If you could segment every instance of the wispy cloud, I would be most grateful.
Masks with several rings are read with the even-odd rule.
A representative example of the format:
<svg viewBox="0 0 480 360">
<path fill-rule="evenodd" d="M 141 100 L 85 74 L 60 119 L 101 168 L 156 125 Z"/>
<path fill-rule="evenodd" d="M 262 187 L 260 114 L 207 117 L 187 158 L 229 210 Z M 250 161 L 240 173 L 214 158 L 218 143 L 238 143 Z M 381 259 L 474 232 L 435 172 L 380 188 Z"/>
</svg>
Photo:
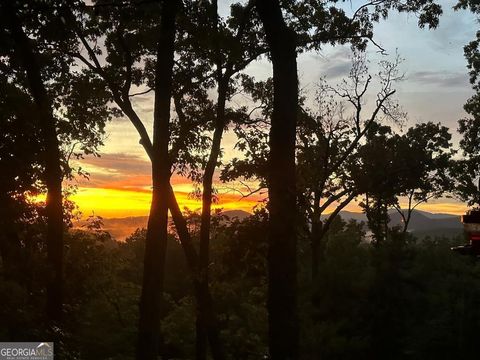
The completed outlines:
<svg viewBox="0 0 480 360">
<path fill-rule="evenodd" d="M 109 171 L 121 174 L 132 174 L 136 175 L 141 174 L 149 174 L 151 170 L 150 162 L 138 156 L 122 153 L 109 153 L 107 154 L 103 154 L 99 157 L 87 157 L 81 161 L 82 163 L 97 168 L 101 168 L 109 170 Z"/>
<path fill-rule="evenodd" d="M 82 187 L 112 189 L 119 189 L 142 192 L 151 192 L 151 163 L 140 156 L 122 153 L 110 153 L 108 154 L 103 154 L 99 157 L 87 157 L 80 161 L 80 165 L 89 173 L 89 179 L 78 179 L 78 183 Z M 188 179 L 174 175 L 171 180 L 172 185 L 189 184 Z"/>
<path fill-rule="evenodd" d="M 468 88 L 469 81 L 466 72 L 462 73 L 463 72 L 433 71 L 416 71 L 407 76 L 407 80 L 409 80 L 417 83 L 423 85 L 438 87 L 450 88 L 455 87 Z"/>
<path fill-rule="evenodd" d="M 81 161 L 80 165 L 90 173 L 89 179 L 78 179 L 79 190 L 72 198 L 78 205 L 84 214 L 90 214 L 93 210 L 98 214 L 109 217 L 120 216 L 147 215 L 150 206 L 151 196 L 151 166 L 149 161 L 140 156 L 123 153 L 108 153 L 98 157 L 87 157 Z M 213 207 L 218 208 L 251 210 L 265 195 L 258 194 L 243 200 L 239 193 L 229 191 L 218 184 L 218 173 L 214 178 L 219 190 L 219 202 Z M 201 208 L 201 201 L 191 197 L 194 187 L 189 179 L 174 174 L 171 179 L 171 183 L 177 196 L 177 200 L 182 208 L 187 207 L 191 209 Z"/>
<path fill-rule="evenodd" d="M 450 55 L 457 51 L 458 48 L 462 48 L 467 42 L 473 39 L 477 26 L 477 20 L 475 14 L 468 10 L 462 10 L 454 11 L 452 8 L 457 1 L 452 1 L 448 0 L 444 6 L 444 15 L 441 17 L 439 27 L 431 33 L 432 40 L 431 45 L 434 49 Z"/>
<path fill-rule="evenodd" d="M 321 75 L 326 77 L 328 79 L 336 79 L 341 77 L 345 77 L 349 74 L 352 64 L 352 53 L 350 48 L 346 46 L 340 46 L 328 51 L 328 56 L 323 56 L 318 54 L 312 55 L 320 64 L 321 70 Z"/>
</svg>

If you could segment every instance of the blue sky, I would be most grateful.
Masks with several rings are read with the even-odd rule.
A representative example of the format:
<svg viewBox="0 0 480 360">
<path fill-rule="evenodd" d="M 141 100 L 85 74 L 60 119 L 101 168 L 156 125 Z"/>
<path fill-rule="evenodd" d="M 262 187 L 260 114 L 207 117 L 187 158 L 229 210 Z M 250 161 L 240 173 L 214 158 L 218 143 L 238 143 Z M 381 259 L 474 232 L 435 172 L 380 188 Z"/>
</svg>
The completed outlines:
<svg viewBox="0 0 480 360">
<path fill-rule="evenodd" d="M 457 120 L 464 115 L 463 106 L 466 100 L 472 93 L 468 79 L 465 59 L 463 55 L 463 46 L 474 38 L 478 25 L 476 18 L 469 11 L 452 11 L 453 2 L 449 1 L 442 2 L 444 13 L 441 18 L 439 27 L 435 30 L 419 29 L 417 25 L 417 18 L 411 14 L 394 14 L 386 21 L 379 24 L 375 27 L 375 36 L 379 43 L 392 55 L 397 51 L 404 60 L 401 66 L 401 71 L 405 73 L 405 80 L 397 85 L 399 102 L 408 110 L 410 122 L 427 121 L 439 121 L 455 129 Z"/>
<path fill-rule="evenodd" d="M 375 30 L 377 38 L 391 54 L 397 48 L 400 55 L 405 59 L 402 68 L 406 75 L 406 80 L 399 85 L 399 101 L 409 113 L 409 117 L 411 122 L 426 121 L 441 122 L 454 130 L 458 119 L 464 116 L 463 105 L 472 93 L 468 79 L 468 73 L 463 52 L 463 46 L 473 39 L 478 28 L 478 23 L 474 15 L 467 11 L 453 11 L 452 7 L 455 3 L 451 1 L 442 2 L 444 13 L 436 30 L 420 30 L 416 25 L 417 20 L 414 16 L 405 14 L 396 14 L 387 21 L 378 25 Z"/>
</svg>

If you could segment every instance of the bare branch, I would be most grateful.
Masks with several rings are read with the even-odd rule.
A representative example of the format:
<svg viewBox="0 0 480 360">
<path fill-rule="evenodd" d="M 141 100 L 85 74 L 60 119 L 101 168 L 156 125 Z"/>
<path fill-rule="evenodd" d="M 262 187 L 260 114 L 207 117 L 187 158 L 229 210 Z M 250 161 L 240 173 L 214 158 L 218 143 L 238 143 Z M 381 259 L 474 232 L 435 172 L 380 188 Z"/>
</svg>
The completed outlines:
<svg viewBox="0 0 480 360">
<path fill-rule="evenodd" d="M 223 188 L 227 189 L 233 192 L 235 192 L 241 195 L 240 201 L 241 200 L 247 198 L 266 189 L 267 188 L 263 186 L 253 189 L 242 181 L 239 181 L 241 185 L 247 188 L 248 192 L 244 192 L 235 187 L 231 187 L 225 186 Z"/>
<path fill-rule="evenodd" d="M 124 27 L 120 25 L 117 30 L 116 34 L 121 48 L 123 51 L 124 56 L 125 72 L 125 81 L 121 89 L 122 97 L 125 99 L 129 97 L 129 92 L 131 87 L 132 79 L 132 71 L 133 61 L 131 53 L 126 43 L 122 33 Z"/>
<path fill-rule="evenodd" d="M 323 225 L 323 226 L 319 235 L 319 238 L 322 238 L 328 231 L 333 221 L 342 209 L 350 203 L 357 195 L 357 193 L 353 192 L 342 202 L 339 205 L 329 216 Z"/>
<path fill-rule="evenodd" d="M 147 94 L 148 93 L 149 93 L 154 90 L 153 88 L 149 88 L 149 89 L 144 91 L 131 94 L 127 95 L 130 97 L 138 96 Z"/>
<path fill-rule="evenodd" d="M 346 195 L 353 190 L 350 189 L 346 189 L 328 198 L 326 202 L 321 206 L 320 205 L 319 212 L 320 214 L 324 212 L 332 203 L 338 200 L 342 197 Z"/>
</svg>

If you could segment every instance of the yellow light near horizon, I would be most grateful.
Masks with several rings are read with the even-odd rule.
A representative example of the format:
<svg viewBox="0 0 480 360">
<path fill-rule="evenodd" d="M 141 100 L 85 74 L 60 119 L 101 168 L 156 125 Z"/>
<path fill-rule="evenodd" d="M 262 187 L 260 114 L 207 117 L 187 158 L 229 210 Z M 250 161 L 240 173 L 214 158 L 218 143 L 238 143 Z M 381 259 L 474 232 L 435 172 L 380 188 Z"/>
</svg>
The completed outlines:
<svg viewBox="0 0 480 360">
<path fill-rule="evenodd" d="M 115 217 L 144 216 L 148 215 L 151 201 L 151 193 L 147 191 L 139 191 L 120 189 L 90 188 L 79 188 L 76 194 L 71 196 L 71 200 L 77 204 L 84 217 L 91 215 L 93 211 L 96 215 L 108 218 Z M 236 209 L 251 212 L 253 207 L 258 203 L 256 200 L 243 200 L 239 201 L 238 197 L 224 196 L 220 195 L 220 202 L 213 205 L 213 208 L 222 208 L 226 210 L 231 210 Z M 179 204 L 182 209 L 186 207 L 191 210 L 196 210 L 201 208 L 201 201 L 189 198 L 188 193 L 176 191 L 175 193 Z"/>
<path fill-rule="evenodd" d="M 425 203 L 418 206 L 417 209 L 429 212 L 436 213 L 445 213 L 450 214 L 461 215 L 465 214 L 468 208 L 465 204 L 459 203 Z"/>
<path fill-rule="evenodd" d="M 105 217 L 122 217 L 147 215 L 151 199 L 151 195 L 147 192 L 130 191 L 115 189 L 93 188 L 81 188 L 69 198 L 76 203 L 84 216 L 89 216 L 93 212 L 97 215 Z"/>
<path fill-rule="evenodd" d="M 417 211 L 418 210 L 426 211 L 432 213 L 443 213 L 456 215 L 460 215 L 465 214 L 468 208 L 465 204 L 456 202 L 441 202 L 438 200 L 427 203 L 423 203 L 416 207 Z M 347 211 L 359 213 L 363 212 L 363 209 L 359 206 L 357 202 L 353 201 L 342 210 Z M 334 211 L 338 203 L 334 203 L 330 206 L 326 208 L 325 214 L 328 214 Z M 408 205 L 406 201 L 400 201 L 400 205 L 402 209 L 406 209 Z"/>
<path fill-rule="evenodd" d="M 151 200 L 151 192 L 145 191 L 121 189 L 80 187 L 76 193 L 69 198 L 78 205 L 83 217 L 88 217 L 93 212 L 97 215 L 107 218 L 137 216 L 147 216 L 149 212 Z M 240 200 L 240 196 L 229 194 L 219 194 L 219 204 L 212 204 L 214 209 L 220 208 L 226 210 L 243 210 L 252 213 L 252 209 L 259 204 L 259 198 L 243 199 Z M 456 202 L 445 202 L 436 201 L 422 204 L 416 208 L 433 213 L 444 213 L 460 215 L 467 211 L 467 205 Z M 178 186 L 174 186 L 176 197 L 181 209 L 187 208 L 191 210 L 197 210 L 201 209 L 201 201 L 189 197 L 188 187 L 183 184 Z M 358 213 L 363 211 L 356 202 L 351 202 L 344 210 Z M 45 195 L 34 196 L 34 201 L 45 201 Z M 326 210 L 325 214 L 331 213 L 337 204 L 334 204 Z M 402 208 L 407 205 L 401 202 Z"/>
</svg>

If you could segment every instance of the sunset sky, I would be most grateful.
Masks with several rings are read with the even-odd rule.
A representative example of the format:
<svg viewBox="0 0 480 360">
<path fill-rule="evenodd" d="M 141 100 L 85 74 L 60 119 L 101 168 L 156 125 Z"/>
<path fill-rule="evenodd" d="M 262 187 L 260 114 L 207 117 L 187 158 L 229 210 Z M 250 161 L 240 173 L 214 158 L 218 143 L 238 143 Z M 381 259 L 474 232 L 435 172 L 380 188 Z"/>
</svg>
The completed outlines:
<svg viewBox="0 0 480 360">
<path fill-rule="evenodd" d="M 415 15 L 395 14 L 375 27 L 375 39 L 390 54 L 384 58 L 391 61 L 397 52 L 404 59 L 400 70 L 405 73 L 405 80 L 396 87 L 398 101 L 408 113 L 408 125 L 429 121 L 440 122 L 456 133 L 456 121 L 466 115 L 461 107 L 472 93 L 468 80 L 466 62 L 463 56 L 463 46 L 473 39 L 478 25 L 473 15 L 465 11 L 454 12 L 451 8 L 455 2 L 443 0 L 444 11 L 439 28 L 433 31 L 418 29 Z M 85 217 L 93 212 L 104 217 L 120 217 L 144 215 L 148 214 L 150 199 L 150 165 L 139 142 L 139 138 L 134 128 L 126 118 L 118 118 L 108 124 L 105 146 L 100 149 L 101 158 L 87 157 L 81 161 L 82 168 L 90 173 L 90 180 L 77 179 L 78 191 L 73 197 Z M 317 83 L 323 75 L 331 85 L 337 84 L 349 71 L 351 54 L 348 47 L 326 47 L 320 52 L 312 52 L 300 55 L 298 60 L 300 87 L 305 93 L 314 92 Z M 266 194 L 258 194 L 247 199 L 240 199 L 241 195 L 231 189 L 236 185 L 216 183 L 221 201 L 215 206 L 226 209 L 239 209 L 250 211 Z M 181 206 L 187 206 L 191 209 L 200 208 L 200 203 L 188 197 L 193 188 L 188 180 L 174 176 L 172 182 Z M 419 208 L 433 212 L 462 213 L 466 207 L 462 204 L 450 199 L 439 199 Z M 134 106 L 150 129 L 154 99 L 148 94 L 135 98 Z M 271 65 L 264 59 L 250 65 L 247 72 L 263 80 L 271 75 Z M 234 149 L 235 139 L 230 131 L 223 139 L 224 160 L 239 155 Z M 368 48 L 368 57 L 374 70 L 374 64 L 383 57 L 372 47 Z M 224 12 L 232 1 L 220 1 L 221 8 Z M 352 204 L 347 210 L 359 211 L 357 204 Z M 359 5 L 357 1 L 351 1 L 352 9 Z M 453 135 L 457 141 L 459 135 Z"/>
</svg>

